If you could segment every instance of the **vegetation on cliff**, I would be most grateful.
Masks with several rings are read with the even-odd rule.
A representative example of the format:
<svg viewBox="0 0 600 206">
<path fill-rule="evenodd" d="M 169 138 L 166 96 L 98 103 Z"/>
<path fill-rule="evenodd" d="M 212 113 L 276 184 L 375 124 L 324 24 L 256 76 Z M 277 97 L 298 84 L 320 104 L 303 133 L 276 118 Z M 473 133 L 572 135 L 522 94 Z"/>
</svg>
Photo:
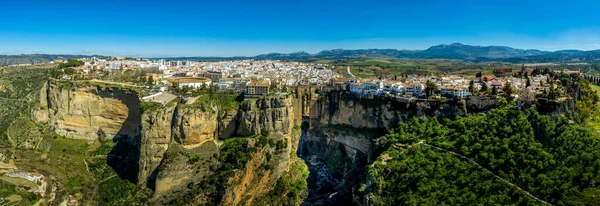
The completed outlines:
<svg viewBox="0 0 600 206">
<path fill-rule="evenodd" d="M 376 205 L 418 204 L 425 200 L 434 200 L 439 203 L 454 204 L 529 204 L 535 202 L 522 191 L 527 191 L 532 195 L 553 204 L 560 205 L 588 205 L 599 200 L 600 190 L 597 186 L 600 178 L 600 140 L 589 128 L 576 124 L 566 115 L 549 116 L 539 114 L 533 107 L 520 111 L 506 103 L 503 107 L 493 110 L 485 115 L 459 117 L 454 120 L 445 119 L 440 122 L 435 118 L 413 119 L 402 124 L 396 129 L 379 140 L 380 146 L 387 149 L 369 169 L 373 183 L 366 190 L 367 201 Z M 489 174 L 484 173 L 487 169 L 513 185 L 500 181 Z M 465 156 L 474 162 L 468 161 L 450 152 Z M 480 164 L 482 168 L 473 167 L 474 163 Z M 431 149 L 435 147 L 445 150 Z"/>
<path fill-rule="evenodd" d="M 274 188 L 267 194 L 256 197 L 254 201 L 253 200 L 253 205 L 300 205 L 308 195 L 308 188 L 307 181 L 309 174 L 308 168 L 302 160 L 295 156 L 292 160 L 293 162 L 291 166 L 289 171 L 285 173 L 278 179 L 276 184 Z"/>
<path fill-rule="evenodd" d="M 528 205 L 542 203 L 533 197 L 558 205 L 587 205 L 598 201 L 600 191 L 596 186 L 600 180 L 600 141 L 594 131 L 584 126 L 590 115 L 595 118 L 598 98 L 585 82 L 575 76 L 559 76 L 555 82 L 573 98 L 562 101 L 575 110 L 552 113 L 539 112 L 540 108 L 523 108 L 503 100 L 499 103 L 500 107 L 485 114 L 449 119 L 420 117 L 411 119 L 377 140 L 377 148 L 371 151 L 373 135 L 380 136 L 385 132 L 379 130 L 337 125 L 321 126 L 320 130 L 338 143 L 324 146 L 328 171 L 353 178 L 342 178 L 346 193 L 358 194 L 367 203 L 376 205 L 435 204 L 469 205 L 474 204 L 517 204 Z M 75 140 L 56 135 L 49 129 L 51 125 L 36 124 L 31 119 L 31 111 L 44 106 L 34 104 L 41 86 L 47 75 L 34 72 L 29 76 L 19 76 L 7 70 L 1 70 L 0 89 L 0 152 L 4 161 L 13 160 L 18 167 L 27 170 L 36 170 L 53 177 L 53 181 L 58 185 L 57 199 L 65 199 L 67 195 L 73 195 L 85 204 L 100 205 L 148 204 L 152 202 L 176 205 L 227 204 L 224 199 L 228 198 L 234 203 L 261 205 L 298 205 L 307 198 L 307 169 L 305 164 L 294 155 L 295 137 L 289 138 L 282 133 L 292 124 L 287 124 L 292 112 L 278 109 L 291 107 L 290 102 L 270 99 L 254 99 L 240 102 L 236 95 L 205 93 L 192 104 L 180 104 L 176 101 L 170 103 L 193 111 L 242 111 L 246 115 L 245 126 L 258 129 L 243 131 L 252 137 L 228 138 L 221 142 L 209 135 L 209 141 L 195 148 L 187 147 L 170 140 L 173 131 L 171 113 L 153 119 L 145 124 L 157 124 L 154 120 L 166 126 L 159 132 L 165 141 L 160 147 L 165 153 L 142 154 L 156 163 L 158 169 L 148 169 L 157 179 L 156 185 L 138 185 L 128 181 L 107 164 L 107 158 L 127 158 L 110 154 L 116 150 L 134 150 L 140 145 L 132 142 L 128 148 L 115 146 L 125 141 L 107 142 Z M 94 81 L 59 81 L 57 90 L 91 86 L 103 91 L 117 91 L 128 86 Z M 353 99 L 367 109 L 388 107 L 406 112 L 412 109 L 384 98 L 371 100 Z M 140 103 L 142 115 L 153 111 L 162 112 L 163 105 Z M 378 155 L 378 159 L 364 172 L 365 167 L 355 168 L 357 159 L 367 162 Z M 381 123 L 382 110 L 373 111 L 374 120 Z M 142 157 L 127 156 L 134 160 L 122 163 L 134 165 Z M 365 147 L 347 148 L 341 142 L 355 146 L 364 143 Z M 138 89 L 128 91 L 138 100 Z M 158 184 L 185 179 L 167 186 Z M 370 154 L 348 156 L 358 151 Z M 304 150 L 317 148 L 307 143 Z M 354 179 L 367 180 L 358 185 Z M 273 122 L 279 126 L 266 127 Z M 143 143 L 152 146 L 158 146 L 154 143 Z M 322 144 L 318 138 L 315 144 Z"/>
<path fill-rule="evenodd" d="M 228 179 L 233 175 L 235 171 L 243 168 L 246 162 L 250 160 L 252 151 L 256 151 L 257 148 L 249 147 L 246 138 L 231 138 L 225 140 L 223 144 L 220 147 L 219 153 L 217 158 L 219 163 L 218 167 L 212 169 L 214 170 L 212 175 L 198 183 L 187 185 L 186 192 L 179 198 L 174 199 L 167 204 L 172 205 L 182 205 L 194 203 L 201 203 L 211 205 L 218 205 L 221 201 L 228 184 Z"/>
<path fill-rule="evenodd" d="M 207 93 L 203 94 L 200 94 L 192 104 L 188 104 L 180 105 L 184 108 L 189 107 L 193 108 L 197 108 L 205 112 L 214 108 L 218 108 L 219 110 L 224 111 L 237 110 L 242 102 L 243 98 L 238 95 L 227 93 Z"/>
</svg>

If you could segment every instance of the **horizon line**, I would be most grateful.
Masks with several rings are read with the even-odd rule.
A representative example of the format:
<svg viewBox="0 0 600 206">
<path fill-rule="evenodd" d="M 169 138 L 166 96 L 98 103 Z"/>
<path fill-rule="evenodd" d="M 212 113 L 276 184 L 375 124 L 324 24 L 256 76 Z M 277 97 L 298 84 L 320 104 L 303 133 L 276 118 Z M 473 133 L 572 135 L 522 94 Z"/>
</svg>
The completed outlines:
<svg viewBox="0 0 600 206">
<path fill-rule="evenodd" d="M 544 50 L 535 48 L 531 48 L 527 49 L 501 45 L 476 45 L 460 43 L 452 43 L 448 44 L 439 44 L 427 47 L 426 49 L 411 49 L 389 48 L 356 48 L 350 49 L 344 48 L 326 49 L 318 51 L 313 53 L 302 50 L 297 51 L 293 52 L 271 52 L 261 53 L 254 55 L 226 55 L 222 56 L 216 55 L 212 56 L 208 55 L 207 56 L 199 55 L 183 55 L 179 56 L 161 55 L 151 56 L 153 55 L 110 55 L 100 54 L 64 53 L 8 53 L 0 52 L 0 56 L 8 56 L 31 55 L 53 55 L 58 56 L 62 55 L 83 56 L 88 56 L 92 57 L 96 56 L 111 57 L 119 57 L 142 58 L 147 58 L 151 59 L 160 58 L 227 58 L 251 58 L 256 57 L 261 55 L 276 54 L 283 54 L 306 53 L 310 55 L 314 55 L 324 51 L 347 50 L 347 51 L 356 50 L 387 50 L 410 51 L 425 51 L 433 47 L 438 46 L 447 46 L 457 44 L 466 46 L 481 47 L 506 47 L 514 49 L 523 50 L 536 50 L 544 52 L 572 51 L 579 51 L 583 52 L 596 51 L 600 49 L 582 50 L 584 49 L 570 49 L 548 50 Z"/>
</svg>

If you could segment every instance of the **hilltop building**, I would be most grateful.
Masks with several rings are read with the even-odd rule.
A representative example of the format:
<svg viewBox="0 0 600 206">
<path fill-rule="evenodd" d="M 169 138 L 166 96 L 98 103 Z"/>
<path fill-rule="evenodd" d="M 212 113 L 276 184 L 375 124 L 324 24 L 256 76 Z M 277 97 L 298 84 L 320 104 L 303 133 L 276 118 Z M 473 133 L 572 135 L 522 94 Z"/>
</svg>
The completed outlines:
<svg viewBox="0 0 600 206">
<path fill-rule="evenodd" d="M 178 77 L 180 78 L 175 78 L 171 80 L 171 83 L 178 83 L 180 89 L 187 86 L 198 89 L 204 87 L 202 86 L 206 87 L 210 86 L 212 82 L 210 79 L 202 77 Z"/>
<path fill-rule="evenodd" d="M 250 81 L 246 86 L 246 94 L 244 95 L 252 97 L 253 96 L 263 96 L 268 94 L 269 92 L 269 88 L 270 84 L 266 81 L 259 81 L 253 80 L 255 81 Z"/>
<path fill-rule="evenodd" d="M 207 71 L 203 76 L 210 79 L 214 82 L 218 82 L 219 80 L 223 78 L 223 74 L 222 72 L 214 71 Z"/>
</svg>

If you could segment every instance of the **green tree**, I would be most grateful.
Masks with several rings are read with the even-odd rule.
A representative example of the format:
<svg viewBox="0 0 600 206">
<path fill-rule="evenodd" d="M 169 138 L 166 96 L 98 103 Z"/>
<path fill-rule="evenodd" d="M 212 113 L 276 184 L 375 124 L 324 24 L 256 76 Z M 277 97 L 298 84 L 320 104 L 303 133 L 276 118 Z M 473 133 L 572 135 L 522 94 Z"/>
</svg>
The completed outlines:
<svg viewBox="0 0 600 206">
<path fill-rule="evenodd" d="M 600 179 L 600 142 L 593 131 L 586 126 L 573 123 L 571 115 L 542 115 L 533 107 L 520 110 L 512 110 L 514 103 L 501 98 L 498 107 L 483 115 L 471 115 L 459 118 L 440 121 L 436 118 L 410 118 L 381 138 L 377 144 L 382 153 L 389 156 L 388 161 L 378 161 L 367 168 L 371 185 L 358 189 L 373 205 L 416 205 L 425 204 L 442 205 L 446 204 L 459 205 L 481 204 L 520 205 L 537 205 L 541 202 L 527 197 L 523 192 L 501 181 L 507 181 L 517 186 L 543 200 L 556 205 L 592 205 L 596 203 L 600 194 L 598 183 Z M 578 94 L 582 95 L 578 105 L 597 100 L 598 96 L 583 82 L 578 81 L 575 76 L 573 86 L 583 89 Z M 493 178 L 478 167 L 485 168 L 504 180 Z M 580 110 L 574 113 L 582 112 L 586 114 L 589 110 Z M 425 146 L 415 147 L 418 143 Z M 462 156 L 471 160 L 465 160 Z"/>
<path fill-rule="evenodd" d="M 472 79 L 469 84 L 469 88 L 468 88 L 470 93 L 474 93 L 475 91 L 474 85 L 474 81 Z"/>
<path fill-rule="evenodd" d="M 261 135 L 265 137 L 268 137 L 270 134 L 269 130 L 266 128 L 262 128 L 261 131 Z"/>
<path fill-rule="evenodd" d="M 154 86 L 154 81 L 152 77 L 148 77 L 147 79 L 147 83 L 150 87 L 151 88 L 155 87 Z"/>
<path fill-rule="evenodd" d="M 497 95 L 498 94 L 498 90 L 496 86 L 492 86 L 492 95 Z"/>
<path fill-rule="evenodd" d="M 506 82 L 504 86 L 503 91 L 506 96 L 509 96 L 513 94 L 513 90 L 512 86 L 510 82 Z"/>
<path fill-rule="evenodd" d="M 484 82 L 483 81 L 482 86 L 480 90 L 481 93 L 483 93 L 487 92 L 489 88 L 488 87 L 486 83 Z"/>
<path fill-rule="evenodd" d="M 53 78 L 58 78 L 64 74 L 64 72 L 59 69 L 54 69 L 50 70 L 50 76 Z"/>
<path fill-rule="evenodd" d="M 529 78 L 527 76 L 526 81 L 526 87 L 527 89 L 530 85 L 531 87 L 531 83 Z"/>
<path fill-rule="evenodd" d="M 72 75 L 76 73 L 74 69 L 70 67 L 66 68 L 63 70 L 64 73 L 68 75 Z"/>
<path fill-rule="evenodd" d="M 172 87 L 174 91 L 179 91 L 179 83 L 177 82 L 173 82 Z"/>
<path fill-rule="evenodd" d="M 426 83 L 426 87 L 425 90 L 426 94 L 428 97 L 432 95 L 433 95 L 434 92 L 437 91 L 437 85 L 435 83 L 428 80 Z"/>
<path fill-rule="evenodd" d="M 76 67 L 84 65 L 84 63 L 85 62 L 74 59 L 68 59 L 66 63 L 61 63 L 59 64 L 59 68 L 61 68 Z"/>
</svg>

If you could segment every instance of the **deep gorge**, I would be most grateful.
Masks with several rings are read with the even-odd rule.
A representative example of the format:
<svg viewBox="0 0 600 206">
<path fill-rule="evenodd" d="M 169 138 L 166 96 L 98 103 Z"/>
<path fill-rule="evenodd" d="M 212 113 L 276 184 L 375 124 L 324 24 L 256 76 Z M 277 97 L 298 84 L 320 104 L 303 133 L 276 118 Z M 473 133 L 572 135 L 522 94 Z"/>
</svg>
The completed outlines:
<svg viewBox="0 0 600 206">
<path fill-rule="evenodd" d="M 149 107 L 140 101 L 140 94 L 133 89 L 87 82 L 66 82 L 51 80 L 43 86 L 40 97 L 40 107 L 34 113 L 33 118 L 36 122 L 48 125 L 51 130 L 65 137 L 90 141 L 112 141 L 116 143 L 107 157 L 107 162 L 122 178 L 152 190 L 151 200 L 167 204 L 179 198 L 195 194 L 211 177 L 220 173 L 222 165 L 219 160 L 223 145 L 240 137 L 245 138 L 241 146 L 249 155 L 246 163 L 230 174 L 228 186 L 220 189 L 217 202 L 221 204 L 234 204 L 266 201 L 272 193 L 270 189 L 279 185 L 282 177 L 299 177 L 294 171 L 305 166 L 299 166 L 297 154 L 301 155 L 310 172 L 303 202 L 307 205 L 318 204 L 362 204 L 364 200 L 356 193 L 357 185 L 365 181 L 365 166 L 377 157 L 373 141 L 409 118 L 427 116 L 450 117 L 467 115 L 469 110 L 480 112 L 492 107 L 498 101 L 473 99 L 468 101 L 431 102 L 401 101 L 392 98 L 378 97 L 360 97 L 341 91 L 318 94 L 316 88 L 297 88 L 290 94 L 251 99 L 236 103 L 236 107 L 224 107 L 220 102 L 210 98 L 200 99 L 189 105 L 178 100 L 165 105 Z M 189 203 L 201 203 L 207 199 L 192 196 Z M 291 192 L 299 197 L 304 195 Z"/>
</svg>

